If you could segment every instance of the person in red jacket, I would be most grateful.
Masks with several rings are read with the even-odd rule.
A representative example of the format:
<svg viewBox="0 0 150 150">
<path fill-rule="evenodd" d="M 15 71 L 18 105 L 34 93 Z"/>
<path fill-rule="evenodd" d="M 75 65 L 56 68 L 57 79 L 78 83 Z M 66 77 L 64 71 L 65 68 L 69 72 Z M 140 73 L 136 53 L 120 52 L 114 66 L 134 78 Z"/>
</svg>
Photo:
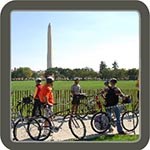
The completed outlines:
<svg viewBox="0 0 150 150">
<path fill-rule="evenodd" d="M 41 90 L 42 87 L 41 80 L 42 82 L 41 78 L 38 78 L 35 80 L 36 84 L 34 94 L 33 99 L 34 97 L 34 105 L 32 113 L 32 116 L 41 115 L 41 103 L 39 98 L 39 94 Z"/>
</svg>

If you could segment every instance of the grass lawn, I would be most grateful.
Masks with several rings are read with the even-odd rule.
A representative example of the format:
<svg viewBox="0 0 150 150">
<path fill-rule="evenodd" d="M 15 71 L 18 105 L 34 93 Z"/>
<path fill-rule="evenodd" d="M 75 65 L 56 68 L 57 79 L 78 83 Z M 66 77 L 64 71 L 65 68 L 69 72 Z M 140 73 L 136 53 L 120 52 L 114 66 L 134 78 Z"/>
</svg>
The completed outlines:
<svg viewBox="0 0 150 150">
<path fill-rule="evenodd" d="M 12 91 L 15 90 L 34 90 L 35 84 L 35 82 L 33 81 L 12 81 L 11 83 L 11 87 Z M 80 81 L 81 88 L 84 89 L 100 89 L 104 87 L 104 82 L 102 81 Z M 75 82 L 71 81 L 55 81 L 54 84 L 54 90 L 60 90 L 64 89 L 62 90 L 70 89 L 71 85 Z M 135 85 L 136 83 L 136 81 L 118 81 L 118 82 L 117 86 L 121 88 L 122 90 L 124 89 L 133 90 L 131 89 L 136 89 Z M 41 82 L 44 83 L 44 82 L 45 81 Z"/>
<path fill-rule="evenodd" d="M 119 141 L 117 142 L 121 141 L 132 142 L 130 141 L 134 142 L 132 141 L 138 141 L 139 139 L 139 135 L 120 135 L 117 134 L 113 135 L 101 135 L 101 136 L 90 139 L 87 141 L 117 141 L 115 142 Z"/>
</svg>

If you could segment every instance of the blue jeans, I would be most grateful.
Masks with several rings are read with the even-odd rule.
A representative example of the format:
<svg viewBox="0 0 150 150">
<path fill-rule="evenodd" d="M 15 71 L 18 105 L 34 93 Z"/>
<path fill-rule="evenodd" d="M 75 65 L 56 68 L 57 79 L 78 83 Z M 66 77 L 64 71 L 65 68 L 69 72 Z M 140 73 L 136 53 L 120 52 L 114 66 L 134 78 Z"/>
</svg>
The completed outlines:
<svg viewBox="0 0 150 150">
<path fill-rule="evenodd" d="M 118 107 L 116 106 L 113 107 L 109 109 L 107 109 L 107 112 L 109 115 L 111 119 L 111 112 L 112 110 L 115 114 L 117 126 L 117 130 L 118 132 L 122 132 L 122 130 L 123 132 L 122 127 L 120 123 L 120 111 Z"/>
</svg>

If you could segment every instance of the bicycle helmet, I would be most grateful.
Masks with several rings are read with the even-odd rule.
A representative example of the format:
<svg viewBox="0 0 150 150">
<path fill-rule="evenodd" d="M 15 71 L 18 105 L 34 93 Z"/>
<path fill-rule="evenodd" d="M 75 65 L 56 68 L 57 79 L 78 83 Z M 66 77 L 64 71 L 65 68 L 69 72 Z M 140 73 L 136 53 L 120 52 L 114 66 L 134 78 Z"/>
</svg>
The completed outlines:
<svg viewBox="0 0 150 150">
<path fill-rule="evenodd" d="M 43 80 L 40 78 L 36 78 L 36 82 L 41 82 Z"/>
<path fill-rule="evenodd" d="M 107 79 L 105 82 L 104 80 L 104 85 L 107 86 L 109 85 L 109 81 Z"/>
<path fill-rule="evenodd" d="M 115 83 L 117 83 L 117 79 L 116 78 L 112 78 L 111 80 L 110 78 L 110 82 Z"/>
<path fill-rule="evenodd" d="M 80 78 L 79 77 L 75 77 L 74 80 L 75 81 L 80 80 Z"/>
<path fill-rule="evenodd" d="M 50 76 L 46 78 L 46 83 L 50 83 L 54 82 L 54 78 L 51 76 Z"/>
</svg>

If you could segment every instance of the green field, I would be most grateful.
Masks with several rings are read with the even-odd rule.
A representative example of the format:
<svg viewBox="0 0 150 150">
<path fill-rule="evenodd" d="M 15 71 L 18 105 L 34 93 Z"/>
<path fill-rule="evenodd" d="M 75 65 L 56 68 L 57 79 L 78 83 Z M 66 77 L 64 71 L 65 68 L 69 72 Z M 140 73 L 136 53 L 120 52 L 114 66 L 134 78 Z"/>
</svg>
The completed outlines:
<svg viewBox="0 0 150 150">
<path fill-rule="evenodd" d="M 139 137 L 139 135 L 121 135 L 115 134 L 117 135 L 101 135 L 101 136 L 90 139 L 88 140 L 91 141 L 124 141 L 128 142 L 129 140 L 129 142 L 134 141 L 138 141 Z"/>
<path fill-rule="evenodd" d="M 12 91 L 17 90 L 34 90 L 35 84 L 35 82 L 33 81 L 12 81 L 11 84 L 11 89 Z M 80 84 L 82 89 L 87 89 L 85 90 L 91 89 L 95 90 L 96 89 L 100 89 L 104 87 L 104 82 L 102 81 L 80 81 Z M 54 84 L 54 90 L 66 90 L 70 89 L 71 85 L 75 82 L 71 81 L 55 81 Z M 118 81 L 118 82 L 117 86 L 123 90 L 134 90 L 137 88 L 135 87 L 136 81 Z M 44 83 L 44 82 L 45 81 L 41 82 Z"/>
</svg>

